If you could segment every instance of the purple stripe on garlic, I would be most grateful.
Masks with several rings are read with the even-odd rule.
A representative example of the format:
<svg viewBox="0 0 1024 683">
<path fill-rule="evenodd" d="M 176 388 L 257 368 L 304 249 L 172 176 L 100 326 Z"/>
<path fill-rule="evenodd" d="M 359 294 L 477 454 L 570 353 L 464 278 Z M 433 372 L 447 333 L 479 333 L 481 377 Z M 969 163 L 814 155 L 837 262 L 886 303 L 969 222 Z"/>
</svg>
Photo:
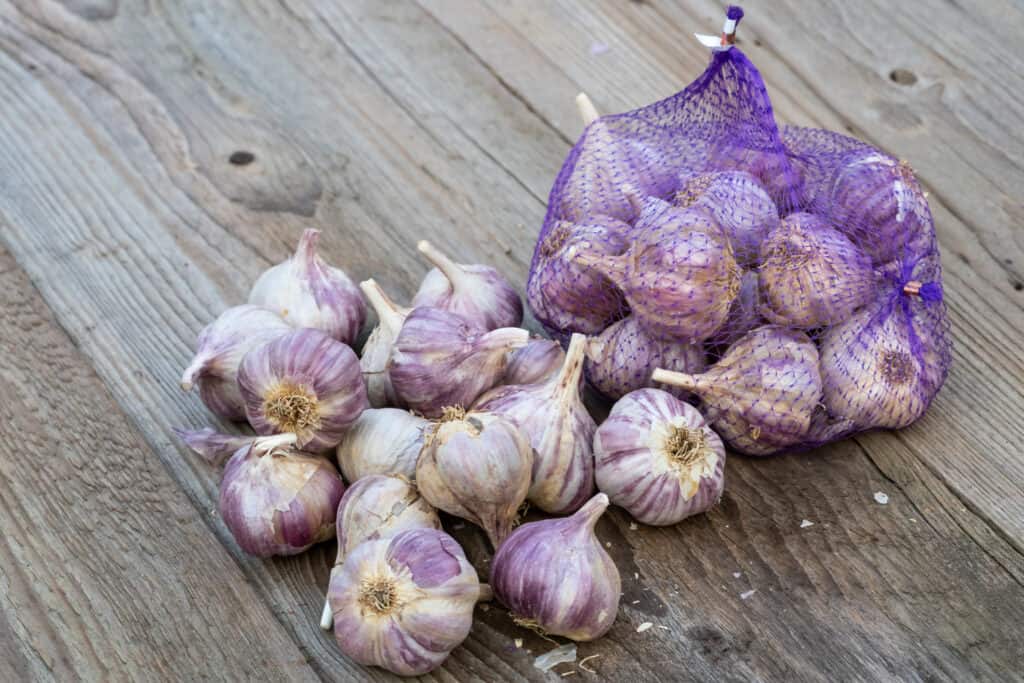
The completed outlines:
<svg viewBox="0 0 1024 683">
<path fill-rule="evenodd" d="M 545 381 L 557 373 L 564 363 L 565 353 L 560 344 L 554 340 L 546 339 L 531 339 L 526 345 L 513 351 L 509 356 L 508 364 L 502 379 L 502 384 L 510 385 L 521 384 L 532 384 Z"/>
<path fill-rule="evenodd" d="M 706 511 L 719 501 L 724 488 L 725 447 L 696 408 L 661 390 L 643 389 L 628 394 L 615 404 L 609 416 L 597 430 L 594 441 L 597 487 L 609 496 L 611 502 L 623 508 L 641 523 L 660 526 L 674 524 L 692 515 Z"/>
<path fill-rule="evenodd" d="M 393 408 L 366 409 L 346 432 L 336 451 L 339 468 L 347 481 L 354 482 L 366 476 L 380 474 L 401 476 L 411 480 L 415 478 L 416 462 L 431 424 L 428 420 L 404 410 Z"/>
<path fill-rule="evenodd" d="M 383 291 L 373 278 L 360 283 L 360 287 L 376 313 L 378 318 L 378 323 L 364 344 L 360 361 L 360 367 L 366 383 L 368 400 L 372 407 L 398 406 L 399 402 L 391 383 L 389 372 L 391 355 L 394 342 L 406 318 L 412 309 L 397 306 Z"/>
</svg>

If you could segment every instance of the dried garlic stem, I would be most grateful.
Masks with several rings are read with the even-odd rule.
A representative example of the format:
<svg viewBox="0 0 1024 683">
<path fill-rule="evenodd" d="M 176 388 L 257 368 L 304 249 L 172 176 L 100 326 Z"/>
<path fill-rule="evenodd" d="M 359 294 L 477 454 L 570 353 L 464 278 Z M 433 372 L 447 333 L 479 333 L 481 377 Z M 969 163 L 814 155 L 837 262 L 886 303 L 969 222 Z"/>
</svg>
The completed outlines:
<svg viewBox="0 0 1024 683">
<path fill-rule="evenodd" d="M 386 294 L 375 280 L 371 278 L 360 283 L 359 287 L 377 314 L 380 325 L 388 330 L 392 335 L 396 335 L 400 329 L 405 317 L 399 312 L 399 308 Z"/>
<path fill-rule="evenodd" d="M 463 277 L 463 272 L 461 267 L 446 255 L 426 240 L 421 240 L 417 245 L 417 250 L 432 264 L 445 275 L 454 290 Z"/>
<path fill-rule="evenodd" d="M 325 601 L 320 620 L 320 628 L 325 631 L 330 631 L 333 627 L 333 613 L 329 599 L 325 599 Z"/>
<path fill-rule="evenodd" d="M 588 125 L 601 116 L 587 94 L 582 92 L 577 95 L 575 100 L 579 114 L 585 126 Z"/>
</svg>

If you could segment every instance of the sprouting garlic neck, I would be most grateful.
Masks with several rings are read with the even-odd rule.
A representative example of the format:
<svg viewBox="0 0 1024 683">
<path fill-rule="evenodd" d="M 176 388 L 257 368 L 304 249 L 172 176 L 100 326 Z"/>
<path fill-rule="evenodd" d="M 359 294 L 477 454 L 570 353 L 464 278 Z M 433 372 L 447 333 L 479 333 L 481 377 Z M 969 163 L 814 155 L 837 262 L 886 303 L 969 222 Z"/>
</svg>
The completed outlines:
<svg viewBox="0 0 1024 683">
<path fill-rule="evenodd" d="M 885 350 L 880 353 L 879 366 L 884 379 L 889 385 L 903 385 L 910 382 L 914 373 L 914 366 L 911 356 L 907 352 L 898 350 Z"/>
<path fill-rule="evenodd" d="M 400 606 L 397 588 L 394 578 L 378 576 L 364 579 L 360 585 L 358 599 L 360 606 L 366 611 L 379 616 L 385 616 L 397 610 Z"/>
<path fill-rule="evenodd" d="M 281 432 L 298 432 L 318 428 L 320 421 L 320 412 L 319 405 L 316 395 L 301 386 L 290 384 L 280 384 L 266 393 L 264 400 L 264 411 L 267 418 Z"/>
</svg>

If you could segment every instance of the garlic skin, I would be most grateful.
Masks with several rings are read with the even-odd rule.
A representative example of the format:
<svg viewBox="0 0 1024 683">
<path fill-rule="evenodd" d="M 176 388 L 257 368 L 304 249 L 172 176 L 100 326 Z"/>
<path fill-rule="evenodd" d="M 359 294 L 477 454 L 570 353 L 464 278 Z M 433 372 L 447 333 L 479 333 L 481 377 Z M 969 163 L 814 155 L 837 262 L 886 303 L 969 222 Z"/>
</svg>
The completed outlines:
<svg viewBox="0 0 1024 683">
<path fill-rule="evenodd" d="M 770 455 L 800 443 L 808 433 L 812 416 L 822 397 L 822 385 L 817 347 L 804 332 L 767 324 L 753 330 L 730 347 L 721 359 L 703 374 L 693 375 L 657 369 L 653 375 L 653 380 L 680 386 L 702 398 L 705 414 L 717 433 L 733 448 L 749 455 Z"/>
<path fill-rule="evenodd" d="M 194 452 L 199 455 L 210 464 L 219 464 L 225 458 L 235 453 L 238 449 L 250 445 L 256 437 L 221 433 L 211 428 L 205 428 L 197 430 L 188 430 L 176 428 L 171 430 Z"/>
<path fill-rule="evenodd" d="M 761 312 L 770 322 L 806 329 L 836 324 L 849 318 L 855 309 L 871 301 L 877 290 L 877 279 L 869 258 L 844 235 L 831 227 L 822 219 L 810 213 L 795 213 L 786 217 L 778 228 L 762 243 L 761 254 L 760 281 L 765 302 Z"/>
<path fill-rule="evenodd" d="M 482 528 L 496 549 L 511 531 L 519 508 L 527 497 L 534 464 L 534 454 L 527 439 L 514 424 L 497 415 L 478 411 L 466 413 L 461 408 L 448 408 L 427 439 L 417 463 L 416 474 L 417 485 L 424 498 L 434 507 L 464 519 Z"/>
<path fill-rule="evenodd" d="M 550 514 L 568 514 L 578 509 L 594 492 L 592 443 L 596 425 L 582 401 L 584 351 L 587 337 L 575 333 L 571 339 L 563 366 L 557 375 L 540 384 L 497 387 L 481 396 L 472 409 L 499 415 L 511 421 L 526 435 L 533 450 L 532 480 L 527 497 L 532 504 Z"/>
<path fill-rule="evenodd" d="M 323 457 L 294 450 L 295 434 L 279 434 L 274 436 L 253 439 L 250 444 L 238 450 L 227 463 L 220 486 L 219 501 L 220 514 L 239 546 L 247 553 L 260 557 L 297 554 L 334 536 L 336 512 L 345 487 L 333 465 Z"/>
<path fill-rule="evenodd" d="M 759 273 L 755 270 L 748 270 L 742 274 L 739 292 L 731 306 L 726 321 L 711 340 L 715 343 L 727 346 L 735 342 L 752 330 L 766 323 L 761 314 L 762 306 L 764 302 L 761 294 L 759 282 Z M 667 368 L 675 370 L 679 368 Z"/>
<path fill-rule="evenodd" d="M 427 273 L 412 301 L 412 307 L 431 307 L 438 308 L 463 316 L 472 324 L 488 330 L 520 326 L 523 319 L 523 306 L 519 295 L 504 276 L 490 266 L 457 264 L 427 241 L 420 241 L 417 246 L 418 251 L 435 267 Z"/>
<path fill-rule="evenodd" d="M 414 479 L 417 459 L 424 442 L 425 435 L 431 424 L 428 420 L 404 410 L 392 408 L 372 408 L 363 411 L 345 433 L 336 450 L 337 461 L 342 474 L 347 481 L 354 482 L 370 475 L 391 475 Z"/>
<path fill-rule="evenodd" d="M 527 344 L 529 332 L 518 328 L 501 328 L 487 332 L 474 326 L 461 316 L 438 308 L 418 307 L 408 316 L 394 344 L 389 374 L 392 385 L 401 404 L 429 418 L 440 417 L 446 406 L 468 406 L 484 391 L 496 385 L 505 373 L 509 352 Z"/>
<path fill-rule="evenodd" d="M 506 385 L 539 383 L 557 373 L 564 363 L 565 353 L 562 347 L 558 342 L 548 339 L 530 339 L 526 345 L 514 351 L 510 354 L 507 367 L 501 382 Z"/>
<path fill-rule="evenodd" d="M 733 149 L 725 153 L 724 157 L 716 156 L 718 164 L 723 167 L 747 172 L 755 178 L 764 188 L 783 216 L 798 210 L 806 204 L 807 198 L 806 182 L 799 163 L 788 156 L 785 146 L 779 145 L 772 149 L 755 149 L 749 148 Z M 734 144 L 731 138 L 726 144 Z"/>
<path fill-rule="evenodd" d="M 368 406 L 365 387 L 359 370 L 357 357 L 349 347 L 317 330 L 307 328 L 294 331 L 252 350 L 243 358 L 238 375 L 239 388 L 245 401 L 248 420 L 258 434 L 290 432 L 297 435 L 299 448 L 320 454 L 334 448 L 341 440 L 345 431 Z"/>
<path fill-rule="evenodd" d="M 603 635 L 611 628 L 617 614 L 621 591 L 621 579 L 616 566 L 594 533 L 595 524 L 610 503 L 607 494 L 598 493 L 570 517 L 531 522 L 518 527 L 497 551 L 491 564 L 490 581 L 495 597 L 510 610 L 516 623 L 577 641 L 591 641 Z"/>
<path fill-rule="evenodd" d="M 294 328 L 312 328 L 320 330 L 337 340 L 350 345 L 354 343 L 365 321 L 366 309 L 359 291 L 343 270 L 327 265 L 316 252 L 320 230 L 306 229 L 301 236 L 294 255 L 281 263 L 266 270 L 257 280 L 250 291 L 248 303 L 269 309 L 277 313 Z"/>
<path fill-rule="evenodd" d="M 238 368 L 244 355 L 253 348 L 270 341 L 290 331 L 291 327 L 282 318 L 272 311 L 254 305 L 240 305 L 228 309 L 199 333 L 196 353 L 181 377 L 181 388 L 188 392 L 198 383 L 201 400 L 214 413 L 222 418 L 234 421 L 245 420 L 245 406 L 237 385 Z"/>
<path fill-rule="evenodd" d="M 333 615 L 336 640 L 343 653 L 360 664 L 380 667 L 402 676 L 422 675 L 441 665 L 453 649 L 463 642 L 471 630 L 474 606 L 480 597 L 482 588 L 475 570 L 456 541 L 443 532 L 433 529 L 410 529 L 388 539 L 366 541 L 350 552 L 345 562 L 332 570 L 328 596 Z"/>
<path fill-rule="evenodd" d="M 594 442 L 597 486 L 613 503 L 623 508 L 641 523 L 659 526 L 675 524 L 689 516 L 706 511 L 718 502 L 724 489 L 725 446 L 697 409 L 666 392 L 655 389 L 641 389 L 627 395 L 615 404 L 609 416 L 597 430 Z"/>
<path fill-rule="evenodd" d="M 703 372 L 707 365 L 703 345 L 657 339 L 647 334 L 635 316 L 629 316 L 610 326 L 599 335 L 588 339 L 585 366 L 586 375 L 593 387 L 610 399 L 618 399 L 638 389 L 657 386 L 679 397 L 684 397 L 688 394 L 678 387 L 655 384 L 651 379 L 651 373 L 658 367 L 693 374 Z"/>
<path fill-rule="evenodd" d="M 360 361 L 360 368 L 366 383 L 367 395 L 370 405 L 376 408 L 400 405 L 390 380 L 389 367 L 392 349 L 396 338 L 406 318 L 412 309 L 397 306 L 383 291 L 372 278 L 360 283 L 360 288 L 377 314 L 378 324 L 373 330 L 364 344 Z"/>
</svg>

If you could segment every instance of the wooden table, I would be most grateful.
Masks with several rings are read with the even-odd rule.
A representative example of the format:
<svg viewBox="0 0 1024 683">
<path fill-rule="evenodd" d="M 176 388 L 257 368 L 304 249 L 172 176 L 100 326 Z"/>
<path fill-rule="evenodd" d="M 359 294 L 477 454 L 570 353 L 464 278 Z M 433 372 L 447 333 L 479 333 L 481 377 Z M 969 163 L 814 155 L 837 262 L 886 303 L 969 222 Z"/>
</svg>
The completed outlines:
<svg viewBox="0 0 1024 683">
<path fill-rule="evenodd" d="M 585 89 L 603 112 L 623 111 L 673 93 L 702 71 L 708 55 L 690 33 L 716 31 L 723 13 L 717 2 L 564 2 L 313 0 L 0 0 L 0 437 L 0 681 L 90 679 L 338 680 L 389 677 L 349 663 L 316 624 L 335 546 L 327 543 L 296 558 L 262 561 L 241 555 L 214 508 L 219 472 L 187 453 L 170 428 L 215 424 L 198 399 L 176 386 L 199 329 L 226 307 L 243 301 L 256 275 L 288 254 L 304 226 L 320 227 L 326 256 L 358 279 L 374 276 L 397 297 L 408 298 L 426 269 L 411 247 L 426 236 L 464 260 L 492 263 L 523 284 L 551 182 L 580 129 L 572 97 Z M 610 680 L 1004 680 L 1022 677 L 1024 597 L 1024 351 L 1024 203 L 1023 9 L 1004 0 L 895 2 L 752 2 L 740 30 L 740 45 L 763 72 L 780 121 L 845 131 L 911 161 L 928 190 L 939 233 L 956 360 L 943 392 L 920 423 L 898 433 L 871 433 L 810 453 L 764 460 L 730 458 L 725 497 L 713 512 L 669 529 L 635 528 L 620 510 L 597 527 L 621 569 L 625 591 L 618 620 L 608 637 L 578 647 L 594 675 L 568 663 L 545 675 Z M 499 605 L 479 609 L 471 637 L 429 678 L 448 681 L 541 679 L 533 658 L 553 645 L 515 626 Z M 487 558 L 482 536 L 466 528 L 458 536 L 483 572 Z"/>
</svg>

